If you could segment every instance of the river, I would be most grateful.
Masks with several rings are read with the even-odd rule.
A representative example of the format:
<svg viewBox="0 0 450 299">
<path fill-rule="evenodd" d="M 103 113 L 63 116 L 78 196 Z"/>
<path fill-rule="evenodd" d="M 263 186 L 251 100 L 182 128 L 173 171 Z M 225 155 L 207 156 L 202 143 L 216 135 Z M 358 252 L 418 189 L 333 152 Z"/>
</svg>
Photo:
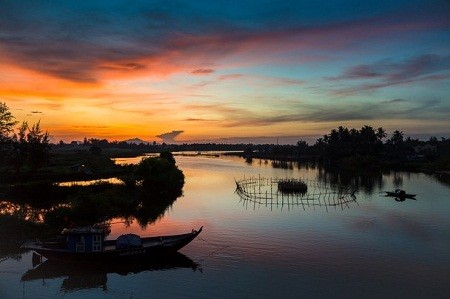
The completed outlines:
<svg viewBox="0 0 450 299">
<path fill-rule="evenodd" d="M 124 233 L 134 233 L 143 236 L 184 233 L 203 226 L 203 231 L 197 239 L 181 250 L 179 261 L 166 261 L 164 265 L 140 265 L 126 269 L 93 270 L 87 269 L 58 269 L 58 264 L 50 270 L 43 270 L 38 279 L 22 279 L 24 274 L 32 268 L 32 255 L 29 251 L 17 258 L 0 261 L 0 298 L 272 298 L 338 298 L 361 297 L 448 298 L 450 294 L 450 187 L 434 176 L 407 172 L 364 175 L 329 173 L 315 167 L 299 167 L 295 164 L 274 165 L 269 161 L 254 160 L 250 163 L 236 157 L 192 156 L 176 156 L 177 164 L 186 176 L 183 193 L 156 223 L 141 228 L 137 222 L 126 223 L 114 218 L 109 239 Z M 308 191 L 310 197 L 280 195 L 270 186 L 270 179 L 300 178 L 310 183 Z M 382 191 L 398 188 L 417 195 L 415 200 L 396 201 L 393 197 L 384 197 Z M 236 181 L 253 180 L 245 195 L 236 192 Z M 118 159 L 119 163 L 140 161 L 136 159 Z M 350 187 L 357 189 L 353 198 L 349 192 Z"/>
</svg>

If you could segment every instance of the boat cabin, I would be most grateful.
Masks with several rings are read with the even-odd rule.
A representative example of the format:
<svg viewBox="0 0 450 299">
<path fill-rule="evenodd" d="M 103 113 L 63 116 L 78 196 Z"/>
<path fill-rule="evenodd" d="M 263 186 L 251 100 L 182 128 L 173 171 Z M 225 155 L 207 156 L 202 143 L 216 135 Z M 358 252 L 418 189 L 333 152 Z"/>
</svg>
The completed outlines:
<svg viewBox="0 0 450 299">
<path fill-rule="evenodd" d="M 104 233 L 103 229 L 99 228 L 89 227 L 80 227 L 78 228 L 68 229 L 64 229 L 61 234 L 66 237 L 67 243 L 67 250 L 74 252 L 94 252 L 103 250 L 103 243 Z"/>
</svg>

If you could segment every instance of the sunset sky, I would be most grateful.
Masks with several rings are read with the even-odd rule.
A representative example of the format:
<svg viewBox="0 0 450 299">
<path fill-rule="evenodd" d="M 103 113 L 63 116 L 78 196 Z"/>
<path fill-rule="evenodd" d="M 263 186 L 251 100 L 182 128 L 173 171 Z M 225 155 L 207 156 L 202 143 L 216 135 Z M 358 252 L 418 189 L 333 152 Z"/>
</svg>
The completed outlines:
<svg viewBox="0 0 450 299">
<path fill-rule="evenodd" d="M 359 128 L 365 124 L 384 127 L 390 133 L 397 128 L 409 135 L 427 134 L 450 137 L 450 4 L 449 0 L 435 1 L 310 1 L 218 1 L 34 1 L 0 0 L 0 102 L 5 102 L 17 120 L 34 123 L 40 120 L 42 128 L 48 130 L 54 141 L 80 140 L 85 137 L 121 140 L 136 137 L 149 141 L 161 141 L 155 136 L 172 131 L 184 131 L 176 140 L 184 142 L 232 138 L 227 140 L 262 140 L 254 137 L 295 141 L 306 136 L 319 136 L 340 125 Z"/>
</svg>

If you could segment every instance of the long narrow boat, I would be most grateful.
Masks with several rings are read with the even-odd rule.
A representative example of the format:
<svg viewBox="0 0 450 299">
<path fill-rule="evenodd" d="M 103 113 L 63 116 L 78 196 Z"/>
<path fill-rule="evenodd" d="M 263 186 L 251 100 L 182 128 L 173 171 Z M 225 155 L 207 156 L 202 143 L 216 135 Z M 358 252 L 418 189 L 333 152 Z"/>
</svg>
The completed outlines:
<svg viewBox="0 0 450 299">
<path fill-rule="evenodd" d="M 193 230 L 189 233 L 177 235 L 150 237 L 146 237 L 142 238 L 136 235 L 130 234 L 120 236 L 117 240 L 104 240 L 104 234 L 103 229 L 91 227 L 81 227 L 83 228 L 65 229 L 61 234 L 62 238 L 58 240 L 49 242 L 35 241 L 28 242 L 22 245 L 21 248 L 32 250 L 38 254 L 50 260 L 71 261 L 113 261 L 139 259 L 157 256 L 158 255 L 176 252 L 188 244 L 199 235 L 203 227 L 198 230 Z"/>
</svg>

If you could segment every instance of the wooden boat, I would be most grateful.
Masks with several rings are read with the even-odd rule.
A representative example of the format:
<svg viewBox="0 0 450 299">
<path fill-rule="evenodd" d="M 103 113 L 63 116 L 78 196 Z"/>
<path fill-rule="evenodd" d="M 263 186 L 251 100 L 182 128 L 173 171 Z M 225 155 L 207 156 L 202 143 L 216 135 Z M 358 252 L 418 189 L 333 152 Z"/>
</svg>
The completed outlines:
<svg viewBox="0 0 450 299">
<path fill-rule="evenodd" d="M 62 231 L 60 239 L 51 241 L 33 241 L 23 244 L 20 248 L 32 250 L 38 254 L 50 260 L 69 261 L 108 261 L 129 260 L 147 258 L 175 252 L 187 245 L 201 233 L 203 226 L 198 230 L 193 230 L 189 233 L 177 235 L 150 237 L 146 237 L 142 238 L 136 235 L 130 234 L 120 236 L 117 240 L 104 240 L 104 234 L 103 229 L 92 227 L 80 227 L 82 228 L 66 229 Z"/>
<path fill-rule="evenodd" d="M 396 190 L 392 192 L 388 191 L 384 191 L 386 192 L 386 196 L 393 197 L 395 197 L 403 199 L 407 198 L 411 199 L 415 199 L 416 194 L 409 194 L 405 192 L 406 191 L 400 189 L 396 189 Z"/>
</svg>

